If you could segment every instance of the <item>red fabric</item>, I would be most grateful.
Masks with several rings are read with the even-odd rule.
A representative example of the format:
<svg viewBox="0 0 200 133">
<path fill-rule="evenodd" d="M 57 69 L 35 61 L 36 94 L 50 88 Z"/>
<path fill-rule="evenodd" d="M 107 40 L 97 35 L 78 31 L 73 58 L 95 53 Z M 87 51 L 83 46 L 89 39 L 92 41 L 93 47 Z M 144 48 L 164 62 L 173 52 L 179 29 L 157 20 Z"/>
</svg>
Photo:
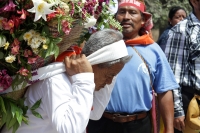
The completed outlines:
<svg viewBox="0 0 200 133">
<path fill-rule="evenodd" d="M 154 41 L 150 36 L 149 34 L 144 34 L 146 35 L 143 35 L 137 38 L 132 39 L 125 41 L 126 45 L 132 45 L 130 46 L 139 45 L 148 45 L 154 43 Z"/>
<path fill-rule="evenodd" d="M 72 46 L 65 51 L 59 55 L 55 61 L 56 62 L 63 62 L 64 58 L 67 56 L 75 55 L 80 54 L 81 54 L 82 48 L 75 45 Z"/>
<path fill-rule="evenodd" d="M 145 10 L 145 6 L 144 3 L 138 2 L 140 1 L 132 0 L 123 0 L 119 3 L 119 7 L 126 6 L 131 6 L 135 7 L 141 11 L 142 12 L 146 11 Z"/>
</svg>

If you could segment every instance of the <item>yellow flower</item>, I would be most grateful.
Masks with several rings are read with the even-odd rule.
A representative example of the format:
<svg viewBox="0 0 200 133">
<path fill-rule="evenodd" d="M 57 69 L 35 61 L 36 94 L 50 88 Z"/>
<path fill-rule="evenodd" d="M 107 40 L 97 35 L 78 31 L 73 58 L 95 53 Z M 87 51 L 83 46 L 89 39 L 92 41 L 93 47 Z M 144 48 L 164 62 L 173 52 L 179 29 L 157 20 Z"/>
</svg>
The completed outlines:
<svg viewBox="0 0 200 133">
<path fill-rule="evenodd" d="M 49 47 L 48 46 L 44 44 L 43 46 L 43 50 L 44 48 L 45 50 Z"/>
<path fill-rule="evenodd" d="M 6 42 L 4 45 L 4 50 L 8 50 L 7 49 L 9 45 L 9 42 Z"/>
<path fill-rule="evenodd" d="M 16 57 L 14 55 L 10 55 L 6 57 L 5 60 L 7 63 L 11 63 L 15 61 L 16 59 Z"/>
</svg>

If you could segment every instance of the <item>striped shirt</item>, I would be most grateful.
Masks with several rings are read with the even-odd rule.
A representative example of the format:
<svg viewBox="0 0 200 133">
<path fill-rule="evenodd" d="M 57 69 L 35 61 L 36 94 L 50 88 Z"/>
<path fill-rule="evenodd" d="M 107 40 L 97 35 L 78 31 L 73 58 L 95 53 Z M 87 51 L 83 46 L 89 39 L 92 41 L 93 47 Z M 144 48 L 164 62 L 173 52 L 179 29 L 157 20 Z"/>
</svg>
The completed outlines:
<svg viewBox="0 0 200 133">
<path fill-rule="evenodd" d="M 193 13 L 190 13 L 188 17 L 187 18 L 176 25 L 169 31 L 165 52 L 166 55 L 170 65 L 175 75 L 176 80 L 180 85 L 181 86 L 189 86 L 195 89 L 200 89 L 200 60 L 199 55 L 200 57 L 200 22 Z M 184 114 L 181 105 L 182 107 L 182 101 L 180 93 L 180 92 L 181 87 L 178 92 L 178 90 L 174 90 L 175 106 L 175 117 L 181 116 L 182 112 Z"/>
</svg>

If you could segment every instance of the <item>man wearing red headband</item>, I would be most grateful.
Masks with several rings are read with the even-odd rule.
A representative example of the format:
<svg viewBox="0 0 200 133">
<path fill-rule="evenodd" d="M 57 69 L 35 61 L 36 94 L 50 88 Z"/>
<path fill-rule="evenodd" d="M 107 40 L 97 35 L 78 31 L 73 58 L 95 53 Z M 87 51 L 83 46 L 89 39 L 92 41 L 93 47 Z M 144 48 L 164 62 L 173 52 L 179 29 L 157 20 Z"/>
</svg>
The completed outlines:
<svg viewBox="0 0 200 133">
<path fill-rule="evenodd" d="M 152 21 L 152 14 L 145 12 L 145 5 L 143 0 L 123 0 L 119 1 L 118 10 L 116 14 L 116 18 L 120 23 L 123 29 L 124 40 L 127 46 L 128 53 L 134 57 L 128 62 L 117 76 L 113 91 L 112 91 L 110 100 L 103 114 L 102 118 L 100 113 L 98 118 L 96 116 L 96 120 L 100 118 L 98 121 L 90 120 L 87 128 L 88 133 L 152 133 L 152 127 L 156 127 L 152 123 L 151 118 L 150 111 L 152 107 L 152 89 L 154 89 L 158 96 L 159 109 L 162 117 L 165 128 L 165 133 L 173 133 L 174 108 L 172 90 L 176 90 L 179 86 L 176 82 L 175 78 L 168 62 L 165 55 L 158 45 L 158 44 L 153 41 L 149 33 L 153 26 Z M 154 130 L 154 133 L 161 133 L 161 131 Z"/>
</svg>

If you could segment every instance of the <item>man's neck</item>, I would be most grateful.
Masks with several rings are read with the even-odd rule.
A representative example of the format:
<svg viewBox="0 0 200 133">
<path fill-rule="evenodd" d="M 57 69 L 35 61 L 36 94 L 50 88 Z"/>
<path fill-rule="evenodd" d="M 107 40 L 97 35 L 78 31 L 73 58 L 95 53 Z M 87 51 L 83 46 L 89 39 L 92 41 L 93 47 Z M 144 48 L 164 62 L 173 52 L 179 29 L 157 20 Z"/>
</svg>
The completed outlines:
<svg viewBox="0 0 200 133">
<path fill-rule="evenodd" d="M 125 40 L 130 40 L 140 37 L 138 34 L 134 36 L 124 36 L 124 40 L 127 41 Z"/>
</svg>

